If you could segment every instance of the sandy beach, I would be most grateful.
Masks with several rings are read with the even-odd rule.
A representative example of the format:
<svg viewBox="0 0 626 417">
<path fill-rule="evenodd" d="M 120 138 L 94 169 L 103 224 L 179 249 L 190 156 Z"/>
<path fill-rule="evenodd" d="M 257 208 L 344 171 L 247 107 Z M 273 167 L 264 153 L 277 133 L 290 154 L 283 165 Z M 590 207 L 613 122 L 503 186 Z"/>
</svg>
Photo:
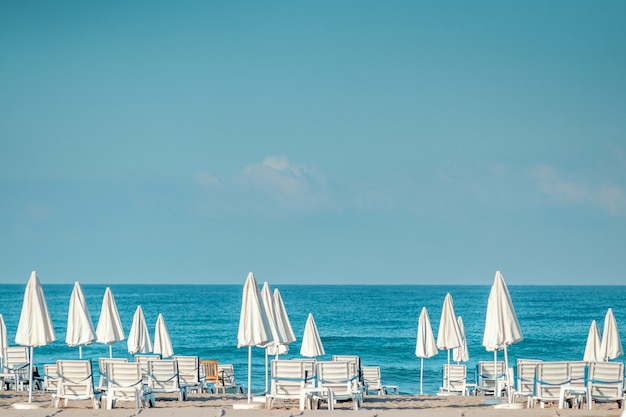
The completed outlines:
<svg viewBox="0 0 626 417">
<path fill-rule="evenodd" d="M 133 403 L 126 402 L 120 403 L 113 410 L 99 409 L 91 409 L 88 402 L 77 401 L 69 403 L 68 407 L 56 409 L 51 406 L 51 397 L 49 393 L 34 391 L 32 403 L 40 408 L 34 409 L 22 409 L 17 407 L 28 402 L 28 392 L 16 392 L 1 391 L 0 396 L 0 415 L 10 417 L 93 416 L 126 416 L 130 417 L 145 413 L 152 416 L 161 417 L 185 415 L 185 417 L 267 417 L 272 416 L 283 417 L 320 415 L 369 417 L 398 417 L 419 416 L 456 417 L 485 416 L 489 417 L 506 416 L 541 417 L 548 416 L 619 417 L 623 414 L 616 403 L 594 404 L 594 410 L 578 409 L 559 409 L 555 406 L 543 408 L 521 409 L 499 409 L 483 403 L 486 397 L 476 396 L 433 396 L 429 395 L 367 396 L 358 412 L 353 410 L 351 403 L 338 403 L 333 412 L 326 409 L 299 411 L 297 404 L 289 403 L 267 410 L 262 408 L 251 410 L 234 409 L 232 404 L 246 404 L 246 395 L 237 395 L 191 394 L 187 401 L 180 402 L 167 397 L 157 397 L 157 403 L 155 408 L 136 410 Z"/>
</svg>

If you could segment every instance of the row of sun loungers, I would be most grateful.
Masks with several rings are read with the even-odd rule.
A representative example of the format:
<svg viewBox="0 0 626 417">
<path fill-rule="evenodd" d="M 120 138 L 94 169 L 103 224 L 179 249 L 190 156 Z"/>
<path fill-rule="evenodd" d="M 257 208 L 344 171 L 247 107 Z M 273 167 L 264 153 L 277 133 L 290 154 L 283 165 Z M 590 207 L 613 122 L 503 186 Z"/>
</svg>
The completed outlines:
<svg viewBox="0 0 626 417">
<path fill-rule="evenodd" d="M 136 355 L 133 363 L 124 358 L 102 358 L 98 360 L 99 380 L 97 385 L 92 370 L 91 360 L 60 360 L 53 364 L 44 364 L 42 376 L 38 373 L 34 381 L 34 388 L 46 390 L 51 393 L 52 403 L 55 407 L 66 406 L 69 400 L 89 400 L 96 409 L 102 401 L 109 408 L 113 407 L 117 401 L 133 400 L 138 408 L 155 405 L 155 395 L 172 395 L 182 402 L 190 392 L 225 392 L 230 389 L 243 394 L 243 388 L 235 382 L 233 364 L 220 364 L 215 360 L 201 360 L 196 356 L 174 356 L 170 359 L 163 360 L 157 355 Z M 29 360 L 27 347 L 11 347 L 5 349 L 3 369 L 0 375 L 1 389 L 8 388 L 19 390 L 24 389 L 29 380 L 28 369 Z"/>
<path fill-rule="evenodd" d="M 300 410 L 318 408 L 321 402 L 325 402 L 329 410 L 333 410 L 335 402 L 342 401 L 352 401 L 354 410 L 358 410 L 365 394 L 384 394 L 392 390 L 397 394 L 397 386 L 384 386 L 381 381 L 380 368 L 376 366 L 361 366 L 359 356 L 352 356 L 334 355 L 331 361 L 320 361 L 299 358 L 280 360 L 272 360 L 271 365 L 271 383 L 270 392 L 266 394 L 266 408 L 271 409 L 277 401 L 298 401 Z"/>
<path fill-rule="evenodd" d="M 585 401 L 589 410 L 594 402 L 616 402 L 621 409 L 626 396 L 625 385 L 624 364 L 620 362 L 599 362 L 567 361 L 545 362 L 540 360 L 518 359 L 515 375 L 512 368 L 505 370 L 503 362 L 484 361 L 477 363 L 475 384 L 467 381 L 467 366 L 460 364 L 445 364 L 443 372 L 443 385 L 440 389 L 440 394 L 452 394 L 469 395 L 471 389 L 475 395 L 492 395 L 498 397 L 506 395 L 512 400 L 526 396 L 528 407 L 543 406 L 548 403 L 557 403 L 559 408 L 569 405 L 581 407 Z"/>
</svg>

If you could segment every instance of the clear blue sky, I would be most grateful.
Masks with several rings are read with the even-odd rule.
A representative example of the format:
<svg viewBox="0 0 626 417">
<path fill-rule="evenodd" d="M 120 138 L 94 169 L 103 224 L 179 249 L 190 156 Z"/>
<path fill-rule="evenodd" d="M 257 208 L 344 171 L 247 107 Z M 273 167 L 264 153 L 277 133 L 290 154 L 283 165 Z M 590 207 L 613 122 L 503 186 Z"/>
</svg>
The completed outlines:
<svg viewBox="0 0 626 417">
<path fill-rule="evenodd" d="M 626 276 L 626 3 L 622 1 L 409 1 L 221 2 L 203 1 L 2 1 L 0 8 L 0 283 L 25 283 L 34 269 L 43 283 L 243 283 L 249 271 L 269 283 L 491 284 L 496 270 L 502 270 L 508 284 L 625 284 Z"/>
</svg>

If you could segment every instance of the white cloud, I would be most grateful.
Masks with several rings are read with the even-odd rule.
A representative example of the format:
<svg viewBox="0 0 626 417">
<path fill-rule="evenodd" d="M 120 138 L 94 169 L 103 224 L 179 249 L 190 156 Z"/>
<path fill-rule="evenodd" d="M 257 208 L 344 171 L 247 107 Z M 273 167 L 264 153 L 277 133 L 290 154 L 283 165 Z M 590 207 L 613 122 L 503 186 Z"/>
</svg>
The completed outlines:
<svg viewBox="0 0 626 417">
<path fill-rule="evenodd" d="M 595 185 L 579 180 L 566 179 L 561 175 L 552 167 L 545 164 L 539 164 L 532 168 L 530 173 L 531 177 L 535 180 L 540 190 L 546 195 L 553 200 L 563 204 L 591 204 L 600 206 L 614 215 L 626 215 L 626 191 L 622 188 L 616 185 Z"/>
<path fill-rule="evenodd" d="M 616 186 L 608 186 L 606 187 L 602 187 L 598 192 L 598 196 L 601 202 L 609 209 L 612 214 L 617 215 L 626 215 L 626 191 Z"/>
<path fill-rule="evenodd" d="M 330 197 L 325 177 L 313 168 L 303 165 L 298 165 L 291 162 L 285 157 L 272 156 L 266 158 L 260 163 L 254 163 L 245 167 L 238 177 L 238 182 L 255 190 L 273 200 L 281 206 L 286 208 L 309 209 L 318 208 L 328 204 Z"/>
<path fill-rule="evenodd" d="M 194 177 L 195 182 L 199 185 L 205 187 L 216 187 L 220 185 L 220 181 L 215 177 L 210 175 L 208 172 L 204 171 L 202 172 L 198 172 Z"/>
</svg>

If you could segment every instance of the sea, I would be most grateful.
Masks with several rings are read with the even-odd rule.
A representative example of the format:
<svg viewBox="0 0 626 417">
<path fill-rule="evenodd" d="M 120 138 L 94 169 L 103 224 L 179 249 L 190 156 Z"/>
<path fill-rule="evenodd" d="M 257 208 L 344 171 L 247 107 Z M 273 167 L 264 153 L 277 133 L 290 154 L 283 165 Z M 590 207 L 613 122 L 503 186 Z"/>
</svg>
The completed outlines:
<svg viewBox="0 0 626 417">
<path fill-rule="evenodd" d="M 280 358 L 300 357 L 300 345 L 307 315 L 313 313 L 326 354 L 317 360 L 330 360 L 333 355 L 359 355 L 363 365 L 380 366 L 383 384 L 397 386 L 401 394 L 419 394 L 421 360 L 415 354 L 418 317 L 423 306 L 427 308 L 436 339 L 444 298 L 448 292 L 452 295 L 456 315 L 463 318 L 469 351 L 468 374 L 471 380 L 478 361 L 494 359 L 494 354 L 485 350 L 482 344 L 489 285 L 432 285 L 279 285 L 280 291 L 297 340 L 289 346 L 289 352 Z M 142 307 L 152 338 L 158 314 L 163 313 L 176 355 L 196 355 L 203 359 L 216 359 L 221 363 L 233 363 L 238 383 L 247 384 L 248 348 L 237 349 L 237 334 L 243 286 L 243 285 L 110 285 L 127 336 L 137 305 Z M 626 340 L 626 286 L 530 286 L 510 285 L 509 290 L 524 336 L 522 341 L 508 347 L 509 363 L 519 358 L 551 360 L 582 360 L 590 324 L 595 319 L 601 334 L 607 309 L 613 309 L 622 340 Z M 56 334 L 56 342 L 34 349 L 34 365 L 52 363 L 59 359 L 79 359 L 79 349 L 65 344 L 69 300 L 74 284 L 42 285 Z M 0 310 L 6 325 L 9 343 L 13 345 L 22 305 L 25 284 L 4 284 L 0 286 Z M 434 394 L 442 384 L 442 367 L 448 360 L 448 351 L 440 351 L 437 355 L 423 360 L 423 394 Z M 106 285 L 83 284 L 82 288 L 95 327 L 98 321 Z M 252 392 L 262 392 L 265 388 L 265 350 L 254 347 L 252 351 Z M 97 358 L 109 356 L 109 345 L 94 343 L 83 348 L 83 358 L 97 363 Z M 130 357 L 125 340 L 112 345 L 114 357 Z M 614 360 L 624 361 L 624 355 Z"/>
</svg>

